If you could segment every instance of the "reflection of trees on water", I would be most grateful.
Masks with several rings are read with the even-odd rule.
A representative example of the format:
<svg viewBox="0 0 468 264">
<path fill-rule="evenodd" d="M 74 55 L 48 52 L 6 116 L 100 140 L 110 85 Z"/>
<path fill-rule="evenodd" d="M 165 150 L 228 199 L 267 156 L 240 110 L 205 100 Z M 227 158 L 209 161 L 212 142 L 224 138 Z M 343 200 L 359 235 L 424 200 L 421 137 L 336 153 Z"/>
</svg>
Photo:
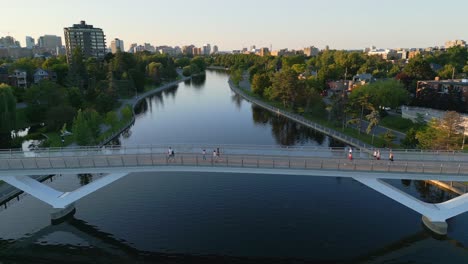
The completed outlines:
<svg viewBox="0 0 468 264">
<path fill-rule="evenodd" d="M 131 126 L 129 128 L 124 130 L 121 135 L 122 135 L 122 137 L 127 139 L 128 138 L 132 135 Z"/>
<path fill-rule="evenodd" d="M 326 136 L 325 135 L 314 130 L 304 126 L 291 121 L 285 117 L 279 116 L 262 109 L 262 108 L 252 105 L 253 120 L 257 124 L 270 124 L 272 127 L 272 133 L 275 138 L 277 143 L 281 145 L 286 145 L 288 146 L 298 144 L 304 144 L 313 141 L 321 145 L 324 141 Z"/>
<path fill-rule="evenodd" d="M 147 100 L 141 100 L 135 107 L 135 113 L 137 114 L 146 113 L 148 109 L 148 104 Z"/>
<path fill-rule="evenodd" d="M 242 102 L 243 98 L 239 95 L 235 93 L 231 96 L 232 103 L 233 102 L 239 110 L 240 109 L 241 109 Z"/>
<path fill-rule="evenodd" d="M 163 91 L 164 95 L 171 96 L 173 98 L 175 98 L 177 93 L 177 91 L 179 87 L 178 85 L 175 85 Z"/>
<path fill-rule="evenodd" d="M 80 185 L 83 186 L 88 184 L 92 182 L 93 180 L 93 175 L 91 174 L 78 174 L 77 177 L 78 177 L 80 181 Z"/>
<path fill-rule="evenodd" d="M 206 74 L 201 74 L 192 77 L 192 86 L 195 88 L 204 88 L 204 85 L 206 81 Z"/>
<path fill-rule="evenodd" d="M 122 144 L 120 140 L 120 137 L 117 137 L 115 138 L 111 141 L 110 141 L 108 145 L 115 145 L 120 146 Z"/>
<path fill-rule="evenodd" d="M 334 148 L 343 148 L 347 146 L 344 142 L 338 140 L 332 137 L 329 137 L 329 147 Z"/>
<path fill-rule="evenodd" d="M 413 181 L 416 190 L 419 194 L 421 198 L 424 202 L 433 203 L 439 203 L 444 202 L 453 198 L 457 196 L 457 195 L 451 193 L 431 184 L 424 181 Z"/>
</svg>

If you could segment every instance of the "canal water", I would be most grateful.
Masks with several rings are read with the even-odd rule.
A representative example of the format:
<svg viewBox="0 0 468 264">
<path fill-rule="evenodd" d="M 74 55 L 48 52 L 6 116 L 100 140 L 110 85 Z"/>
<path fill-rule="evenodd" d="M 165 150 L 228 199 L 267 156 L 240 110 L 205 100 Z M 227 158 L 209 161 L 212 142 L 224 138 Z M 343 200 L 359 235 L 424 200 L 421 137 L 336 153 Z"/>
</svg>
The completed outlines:
<svg viewBox="0 0 468 264">
<path fill-rule="evenodd" d="M 57 225 L 50 225 L 49 206 L 27 195 L 9 203 L 0 210 L 0 263 L 468 263 L 468 213 L 449 220 L 449 236 L 442 238 L 434 237 L 422 227 L 420 215 L 351 179 L 318 177 L 238 174 L 186 173 L 134 173 L 78 201 L 74 218 Z M 254 107 L 231 92 L 227 83 L 228 76 L 224 72 L 208 71 L 206 77 L 188 82 L 146 99 L 137 109 L 138 114 L 135 124 L 118 139 L 117 143 L 128 146 L 142 144 L 174 145 L 181 144 L 201 145 L 226 144 L 336 147 L 342 144 L 325 136 Z M 423 182 L 403 181 L 390 181 L 393 185 L 425 201 L 442 202 L 455 196 Z M 53 187 L 65 191 L 70 191 L 88 183 L 102 175 L 55 175 L 48 184 Z"/>
</svg>

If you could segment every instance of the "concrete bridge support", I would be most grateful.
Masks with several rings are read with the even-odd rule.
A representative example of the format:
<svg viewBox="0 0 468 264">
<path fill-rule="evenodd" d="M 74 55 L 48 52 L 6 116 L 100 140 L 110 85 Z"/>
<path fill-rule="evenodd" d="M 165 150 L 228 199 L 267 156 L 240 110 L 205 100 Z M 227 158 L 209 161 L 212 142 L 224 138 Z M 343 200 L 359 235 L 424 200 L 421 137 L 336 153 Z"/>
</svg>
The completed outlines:
<svg viewBox="0 0 468 264">
<path fill-rule="evenodd" d="M 3 177 L 2 180 L 19 189 L 52 206 L 51 219 L 53 223 L 58 222 L 62 219 L 70 215 L 74 214 L 75 211 L 74 202 L 110 184 L 129 174 L 127 173 L 113 173 L 92 182 L 84 186 L 83 186 L 72 192 L 63 192 L 56 190 L 49 186 L 39 182 L 36 180 L 28 176 L 11 176 Z"/>
<path fill-rule="evenodd" d="M 421 201 L 410 195 L 379 179 L 367 177 L 356 177 L 355 179 L 378 192 L 422 214 L 422 222 L 428 229 L 439 235 L 446 235 L 448 228 L 447 219 L 468 211 L 468 194 L 465 194 L 451 200 L 442 203 L 432 204 Z"/>
</svg>

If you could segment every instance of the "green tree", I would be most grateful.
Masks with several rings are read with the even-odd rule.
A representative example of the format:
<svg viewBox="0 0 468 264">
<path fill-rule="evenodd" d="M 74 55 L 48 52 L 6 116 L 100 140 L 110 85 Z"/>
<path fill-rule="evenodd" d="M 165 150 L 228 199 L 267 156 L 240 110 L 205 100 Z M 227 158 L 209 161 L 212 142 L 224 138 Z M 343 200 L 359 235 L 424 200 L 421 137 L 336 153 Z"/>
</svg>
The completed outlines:
<svg viewBox="0 0 468 264">
<path fill-rule="evenodd" d="M 96 110 L 88 109 L 84 111 L 79 110 L 77 115 L 74 120 L 72 128 L 75 141 L 81 146 L 88 145 L 93 145 L 97 143 L 97 139 L 99 135 L 100 131 L 100 117 Z"/>
<path fill-rule="evenodd" d="M 266 88 L 270 87 L 271 85 L 270 77 L 265 73 L 257 73 L 259 74 L 255 74 L 252 81 L 252 92 L 261 96 L 263 96 L 263 94 Z"/>
<path fill-rule="evenodd" d="M 16 100 L 13 94 L 11 87 L 5 84 L 0 84 L 0 141 L 9 142 L 10 140 L 10 135 L 11 131 L 15 129 L 16 113 Z M 6 146 L 3 143 L 2 146 Z"/>
<path fill-rule="evenodd" d="M 67 90 L 67 95 L 69 104 L 73 107 L 77 109 L 81 109 L 82 108 L 84 103 L 84 99 L 82 93 L 80 89 L 76 87 L 72 87 Z"/>
<path fill-rule="evenodd" d="M 82 146 L 89 145 L 93 142 L 93 139 L 92 134 L 85 116 L 81 110 L 79 110 L 77 115 L 74 120 L 72 128 L 74 139 L 77 143 L 77 144 Z"/>
<path fill-rule="evenodd" d="M 199 68 L 201 72 L 206 70 L 206 63 L 204 58 L 200 56 L 194 57 L 191 61 L 192 66 L 193 64 L 197 65 L 198 69 Z"/>
<path fill-rule="evenodd" d="M 419 80 L 432 80 L 435 76 L 435 74 L 431 68 L 429 63 L 420 56 L 418 56 L 409 60 L 409 63 L 404 67 L 403 72 L 405 73 L 414 79 Z"/>
<path fill-rule="evenodd" d="M 299 82 L 297 77 L 297 73 L 291 69 L 283 69 L 283 70 L 274 74 L 272 80 L 272 85 L 269 90 L 268 95 L 269 93 L 270 100 L 278 100 L 282 103 L 284 107 L 294 107 L 299 95 L 304 90 L 305 86 L 304 82 Z"/>
<path fill-rule="evenodd" d="M 186 57 L 182 57 L 184 58 L 180 58 L 176 59 L 175 64 L 178 67 L 183 68 L 190 65 L 190 59 Z"/>
<path fill-rule="evenodd" d="M 74 107 L 67 105 L 59 105 L 48 109 L 46 122 L 48 130 L 52 131 L 56 131 L 60 129 L 63 125 L 64 124 L 72 124 L 74 118 L 76 114 L 76 110 Z"/>
<path fill-rule="evenodd" d="M 183 72 L 182 74 L 187 77 L 191 75 L 192 74 L 191 72 L 191 68 L 190 66 L 187 66 L 183 67 Z"/>
<path fill-rule="evenodd" d="M 295 71 L 297 74 L 301 74 L 305 72 L 306 72 L 307 67 L 306 64 L 296 64 L 292 65 L 291 69 Z"/>
<path fill-rule="evenodd" d="M 112 129 L 115 129 L 117 127 L 118 123 L 118 116 L 116 112 L 115 111 L 111 111 L 107 113 L 106 112 L 105 119 L 105 123 L 110 126 L 111 126 Z"/>
<path fill-rule="evenodd" d="M 393 142 L 396 137 L 390 130 L 388 130 L 383 134 L 381 136 L 382 138 L 385 143 L 386 148 L 387 147 L 391 147 L 393 146 Z"/>
<path fill-rule="evenodd" d="M 148 64 L 147 69 L 148 76 L 152 79 L 153 82 L 159 84 L 161 81 L 161 77 L 163 65 L 161 63 L 151 62 L 152 63 Z"/>
</svg>

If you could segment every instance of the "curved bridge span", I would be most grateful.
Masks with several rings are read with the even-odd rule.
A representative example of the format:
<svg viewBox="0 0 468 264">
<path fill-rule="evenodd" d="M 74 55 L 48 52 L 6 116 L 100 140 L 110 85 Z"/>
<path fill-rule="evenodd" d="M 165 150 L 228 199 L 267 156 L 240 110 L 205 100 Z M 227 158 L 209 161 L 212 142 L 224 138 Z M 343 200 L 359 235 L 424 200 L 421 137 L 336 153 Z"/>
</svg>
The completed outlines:
<svg viewBox="0 0 468 264">
<path fill-rule="evenodd" d="M 167 146 L 111 147 L 94 147 L 70 149 L 44 149 L 33 151 L 20 151 L 10 150 L 0 151 L 0 179 L 58 209 L 66 208 L 53 213 L 52 218 L 60 218 L 66 213 L 74 210 L 73 204 L 78 200 L 123 177 L 135 172 L 192 172 L 237 173 L 289 175 L 301 175 L 315 177 L 347 177 L 352 178 L 423 215 L 423 222 L 433 231 L 439 234 L 447 234 L 447 219 L 468 211 L 468 193 L 446 202 L 438 204 L 428 204 L 413 197 L 384 182 L 383 179 L 406 179 L 419 180 L 468 181 L 468 155 L 454 152 L 426 152 L 410 150 L 393 151 L 396 161 L 376 160 L 365 150 L 353 150 L 353 160 L 346 159 L 350 149 L 336 148 L 285 148 L 258 146 L 223 146 L 219 147 L 207 146 L 206 147 L 174 145 L 174 155 L 167 155 Z M 108 175 L 72 192 L 63 192 L 56 190 L 33 179 L 28 175 L 49 174 L 79 174 L 81 173 L 107 173 Z M 201 154 L 204 148 L 207 154 Z M 220 153 L 216 155 L 218 148 Z"/>
</svg>

